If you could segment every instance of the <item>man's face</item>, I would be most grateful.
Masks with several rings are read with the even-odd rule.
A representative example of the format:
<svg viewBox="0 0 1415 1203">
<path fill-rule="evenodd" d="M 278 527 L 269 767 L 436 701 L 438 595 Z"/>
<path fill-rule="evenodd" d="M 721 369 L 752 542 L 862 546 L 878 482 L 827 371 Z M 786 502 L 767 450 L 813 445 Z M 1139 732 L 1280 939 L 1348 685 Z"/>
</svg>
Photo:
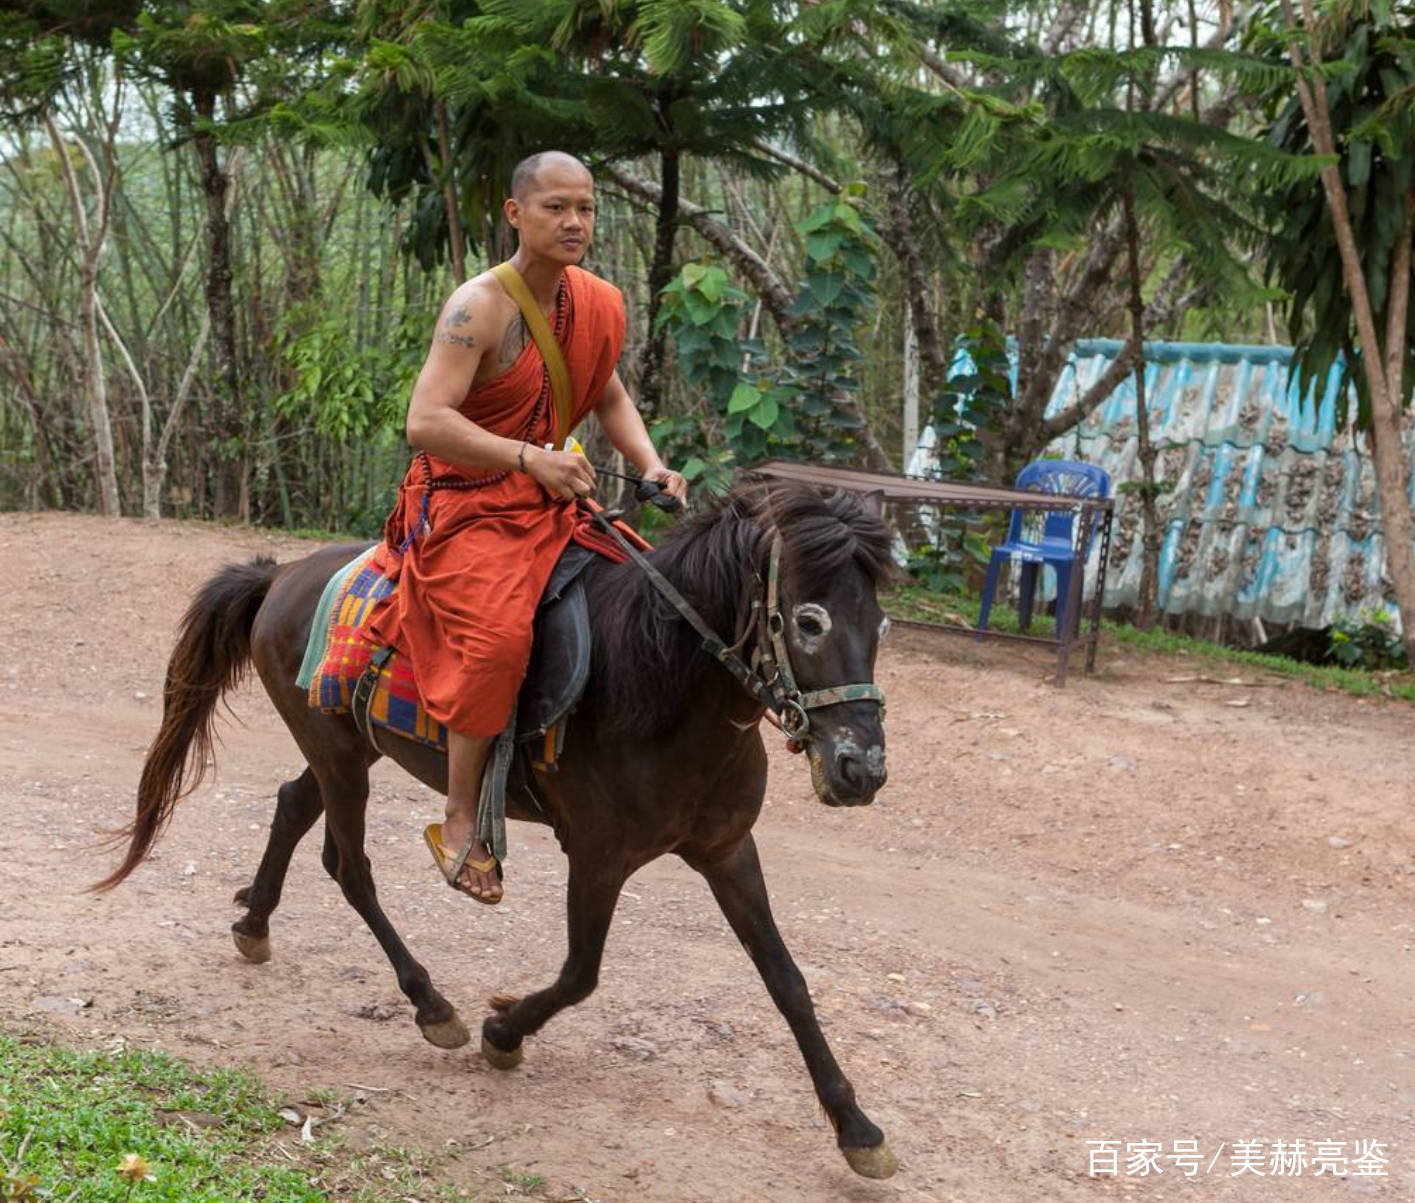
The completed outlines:
<svg viewBox="0 0 1415 1203">
<path fill-rule="evenodd" d="M 595 211 L 594 185 L 590 173 L 576 163 L 553 163 L 542 166 L 522 198 L 509 198 L 504 206 L 508 220 L 519 232 L 521 245 L 533 254 L 564 264 L 578 264 L 585 254 L 593 235 Z"/>
</svg>

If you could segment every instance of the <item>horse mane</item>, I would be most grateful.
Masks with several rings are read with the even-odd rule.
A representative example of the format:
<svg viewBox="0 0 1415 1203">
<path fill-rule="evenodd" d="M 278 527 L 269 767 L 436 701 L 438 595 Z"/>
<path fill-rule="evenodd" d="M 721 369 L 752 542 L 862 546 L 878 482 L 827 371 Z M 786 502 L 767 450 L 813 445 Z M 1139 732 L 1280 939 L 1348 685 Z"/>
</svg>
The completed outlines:
<svg viewBox="0 0 1415 1203">
<path fill-rule="evenodd" d="M 764 579 L 772 534 L 778 530 L 782 537 L 781 587 L 792 597 L 821 595 L 842 571 L 854 564 L 878 584 L 891 571 L 889 528 L 853 493 L 790 482 L 740 486 L 681 523 L 647 558 L 678 589 L 719 637 L 730 643 L 743 633 L 747 578 L 753 573 Z M 635 564 L 626 564 L 594 572 L 590 585 L 595 667 L 590 687 L 597 719 L 609 732 L 652 737 L 665 731 L 681 712 L 684 689 L 697 673 L 696 657 L 707 665 L 700 639 Z"/>
</svg>

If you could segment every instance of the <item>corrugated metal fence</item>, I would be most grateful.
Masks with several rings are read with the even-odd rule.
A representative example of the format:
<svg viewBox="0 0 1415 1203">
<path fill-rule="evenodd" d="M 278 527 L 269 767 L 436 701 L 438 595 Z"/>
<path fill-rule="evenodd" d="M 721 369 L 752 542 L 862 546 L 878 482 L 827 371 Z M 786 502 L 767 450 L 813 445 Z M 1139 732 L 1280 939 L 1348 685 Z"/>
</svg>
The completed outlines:
<svg viewBox="0 0 1415 1203">
<path fill-rule="evenodd" d="M 1158 499 L 1165 530 L 1160 563 L 1159 598 L 1166 613 L 1247 617 L 1321 628 L 1338 616 L 1394 606 L 1384 568 L 1383 534 L 1379 531 L 1374 473 L 1365 438 L 1336 432 L 1336 375 L 1303 396 L 1287 378 L 1293 350 L 1287 347 L 1157 342 L 1146 346 L 1146 386 L 1152 440 L 1159 450 L 1157 477 L 1172 486 Z M 1080 427 L 1051 445 L 1049 453 L 1102 465 L 1116 484 L 1140 480 L 1132 375 Z M 1135 493 L 1119 494 L 1105 605 L 1133 605 L 1137 599 L 1141 564 L 1140 503 Z M 1048 405 L 1048 415 L 1073 402 L 1102 373 L 1123 344 L 1117 340 L 1080 340 Z M 923 445 L 911 470 L 924 467 L 931 457 Z"/>
</svg>

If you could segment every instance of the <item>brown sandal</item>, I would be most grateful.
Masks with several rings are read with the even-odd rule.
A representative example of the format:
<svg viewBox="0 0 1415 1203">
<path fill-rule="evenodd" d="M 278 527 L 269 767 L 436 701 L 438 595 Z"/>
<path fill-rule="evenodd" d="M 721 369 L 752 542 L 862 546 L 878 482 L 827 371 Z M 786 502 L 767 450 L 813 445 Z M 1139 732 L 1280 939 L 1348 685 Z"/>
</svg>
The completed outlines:
<svg viewBox="0 0 1415 1203">
<path fill-rule="evenodd" d="M 424 837 L 438 868 L 449 886 L 486 905 L 496 905 L 502 900 L 504 894 L 489 898 L 475 892 L 459 880 L 463 868 L 469 865 L 478 872 L 485 873 L 494 870 L 499 882 L 503 877 L 501 866 L 493 856 L 484 861 L 469 860 L 472 847 L 478 842 L 476 833 L 469 839 L 459 853 L 455 854 L 442 842 L 442 823 L 432 823 L 425 828 Z"/>
</svg>

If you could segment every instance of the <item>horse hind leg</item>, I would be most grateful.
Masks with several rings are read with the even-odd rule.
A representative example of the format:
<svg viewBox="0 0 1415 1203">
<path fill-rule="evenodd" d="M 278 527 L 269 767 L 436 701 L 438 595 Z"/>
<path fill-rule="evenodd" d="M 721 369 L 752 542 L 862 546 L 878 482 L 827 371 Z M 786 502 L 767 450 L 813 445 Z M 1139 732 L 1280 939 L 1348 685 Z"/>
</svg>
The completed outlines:
<svg viewBox="0 0 1415 1203">
<path fill-rule="evenodd" d="M 307 767 L 300 776 L 281 785 L 265 851 L 252 883 L 236 892 L 234 902 L 247 908 L 246 914 L 231 925 L 233 939 L 242 956 L 254 963 L 266 963 L 271 957 L 268 919 L 279 904 L 284 881 L 293 852 L 323 810 L 323 803 L 317 782 L 311 769 Z"/>
<path fill-rule="evenodd" d="M 361 764 L 323 782 L 322 788 L 326 803 L 326 825 L 323 864 L 352 907 L 359 913 L 385 952 L 395 971 L 400 989 L 415 1007 L 415 1020 L 425 1039 L 438 1047 L 452 1049 L 467 1043 L 471 1036 L 451 1003 L 433 986 L 427 970 L 413 957 L 377 901 L 371 866 L 364 850 L 364 816 L 368 793 L 367 765 Z"/>
</svg>

